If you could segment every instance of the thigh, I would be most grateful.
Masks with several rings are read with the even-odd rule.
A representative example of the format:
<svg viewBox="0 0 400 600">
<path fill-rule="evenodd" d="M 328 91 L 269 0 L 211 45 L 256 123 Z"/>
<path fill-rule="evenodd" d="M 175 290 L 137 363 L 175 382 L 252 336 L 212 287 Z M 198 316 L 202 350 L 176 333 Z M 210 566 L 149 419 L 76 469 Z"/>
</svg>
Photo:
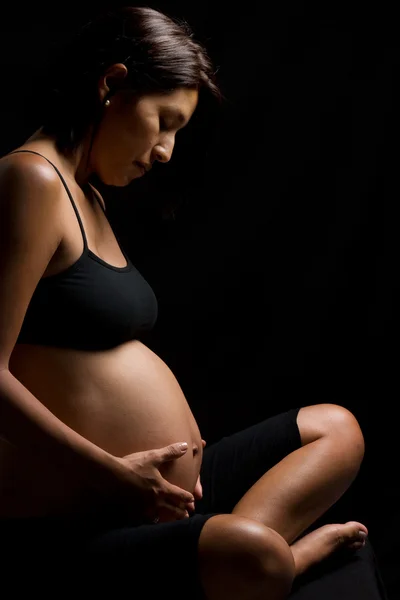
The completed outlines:
<svg viewBox="0 0 400 600">
<path fill-rule="evenodd" d="M 296 408 L 274 416 L 229 436 L 224 437 L 204 450 L 200 476 L 203 489 L 203 498 L 196 501 L 196 513 L 231 513 L 236 504 L 250 488 L 263 474 L 289 454 L 301 446 L 301 440 L 296 416 L 301 408 Z"/>
</svg>

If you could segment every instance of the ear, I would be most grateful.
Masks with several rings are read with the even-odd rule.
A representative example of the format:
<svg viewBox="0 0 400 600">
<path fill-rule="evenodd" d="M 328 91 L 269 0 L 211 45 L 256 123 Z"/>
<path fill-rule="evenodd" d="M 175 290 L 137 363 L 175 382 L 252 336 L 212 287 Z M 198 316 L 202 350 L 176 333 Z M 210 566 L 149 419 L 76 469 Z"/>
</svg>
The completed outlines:
<svg viewBox="0 0 400 600">
<path fill-rule="evenodd" d="M 103 102 L 104 98 L 111 92 L 118 88 L 127 75 L 128 71 L 127 67 L 122 63 L 117 63 L 108 67 L 104 74 L 100 78 L 98 83 L 99 97 L 101 102 Z"/>
</svg>

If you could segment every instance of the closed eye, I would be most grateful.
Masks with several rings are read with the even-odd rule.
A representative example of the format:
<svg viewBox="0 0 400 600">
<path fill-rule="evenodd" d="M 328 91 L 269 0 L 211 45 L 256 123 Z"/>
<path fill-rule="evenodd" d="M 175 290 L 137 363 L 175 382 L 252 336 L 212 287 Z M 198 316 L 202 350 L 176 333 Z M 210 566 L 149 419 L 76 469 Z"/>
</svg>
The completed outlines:
<svg viewBox="0 0 400 600">
<path fill-rule="evenodd" d="M 165 119 L 161 117 L 160 116 L 159 122 L 159 126 L 161 131 L 166 131 L 168 130 L 168 126 Z"/>
</svg>

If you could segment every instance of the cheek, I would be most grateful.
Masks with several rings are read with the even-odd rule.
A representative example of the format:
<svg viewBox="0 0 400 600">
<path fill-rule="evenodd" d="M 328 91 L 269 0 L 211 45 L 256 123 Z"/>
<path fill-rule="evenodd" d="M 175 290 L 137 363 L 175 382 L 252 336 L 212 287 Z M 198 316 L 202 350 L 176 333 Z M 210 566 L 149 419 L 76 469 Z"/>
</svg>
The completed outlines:
<svg viewBox="0 0 400 600">
<path fill-rule="evenodd" d="M 118 155 L 125 151 L 132 144 L 132 140 L 135 136 L 130 123 L 123 113 L 116 113 L 112 109 L 105 114 L 98 130 L 98 133 L 96 137 L 101 154 L 106 154 L 113 156 Z"/>
<path fill-rule="evenodd" d="M 137 148 L 140 153 L 153 146 L 156 142 L 158 132 L 158 128 L 155 127 L 155 124 L 145 120 L 139 119 L 127 124 L 126 129 L 127 136 L 129 136 L 131 143 L 135 149 Z"/>
<path fill-rule="evenodd" d="M 133 163 L 134 157 L 131 148 L 128 147 L 123 139 L 111 140 L 107 143 L 104 137 L 95 147 L 94 145 L 91 160 L 91 165 L 98 178 L 106 185 L 119 186 L 124 186 L 129 184 L 138 174 L 136 167 Z"/>
<path fill-rule="evenodd" d="M 107 170 L 109 166 L 115 169 L 117 165 L 126 164 L 134 160 L 132 148 L 132 136 L 128 134 L 125 129 L 113 127 L 103 127 L 96 139 L 96 141 L 92 148 L 93 163 L 96 168 L 102 170 Z"/>
<path fill-rule="evenodd" d="M 157 132 L 146 123 L 126 117 L 122 114 L 115 115 L 109 113 L 103 120 L 99 128 L 92 148 L 91 159 L 92 165 L 98 177 L 107 185 L 114 185 L 121 186 L 126 185 L 139 174 L 136 168 L 132 163 L 137 160 L 148 158 L 152 148 L 157 142 Z"/>
</svg>

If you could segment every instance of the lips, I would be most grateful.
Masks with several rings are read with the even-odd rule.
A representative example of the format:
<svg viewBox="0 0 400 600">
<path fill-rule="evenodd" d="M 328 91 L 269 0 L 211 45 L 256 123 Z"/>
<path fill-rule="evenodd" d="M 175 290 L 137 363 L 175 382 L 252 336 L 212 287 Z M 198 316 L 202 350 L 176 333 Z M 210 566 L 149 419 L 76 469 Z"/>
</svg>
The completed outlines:
<svg viewBox="0 0 400 600">
<path fill-rule="evenodd" d="M 140 169 L 143 175 L 146 173 L 146 169 L 144 165 L 138 161 L 135 161 L 135 165 Z"/>
<path fill-rule="evenodd" d="M 152 166 L 152 164 L 148 163 L 144 163 L 140 161 L 137 161 L 137 163 L 140 167 L 144 168 L 145 172 L 149 172 L 151 170 Z"/>
</svg>

